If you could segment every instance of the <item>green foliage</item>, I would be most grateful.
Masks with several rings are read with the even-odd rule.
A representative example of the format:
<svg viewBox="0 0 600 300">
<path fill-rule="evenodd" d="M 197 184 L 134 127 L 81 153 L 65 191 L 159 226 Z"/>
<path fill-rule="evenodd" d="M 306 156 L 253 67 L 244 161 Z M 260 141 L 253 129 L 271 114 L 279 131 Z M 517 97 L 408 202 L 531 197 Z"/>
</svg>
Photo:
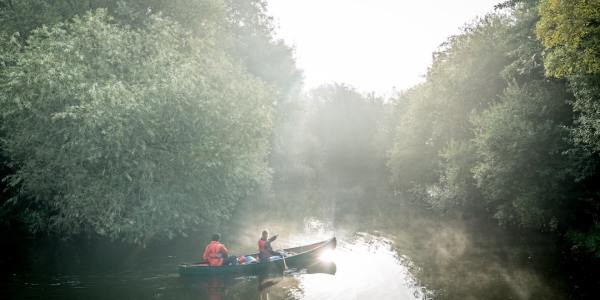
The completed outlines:
<svg viewBox="0 0 600 300">
<path fill-rule="evenodd" d="M 440 152 L 441 162 L 444 166 L 443 174 L 439 177 L 439 184 L 435 185 L 431 190 L 430 197 L 430 203 L 434 208 L 444 212 L 451 211 L 455 211 L 460 209 L 481 210 L 481 194 L 477 188 L 473 172 L 472 170 L 477 162 L 477 155 L 475 147 L 471 141 L 451 141 L 446 148 Z"/>
<path fill-rule="evenodd" d="M 460 143 L 471 138 L 473 134 L 470 118 L 482 111 L 497 100 L 497 97 L 506 86 L 506 82 L 500 73 L 511 60 L 507 54 L 510 48 L 510 40 L 506 38 L 510 20 L 500 15 L 488 15 L 465 28 L 462 34 L 450 38 L 434 55 L 434 61 L 427 75 L 426 82 L 405 93 L 397 100 L 401 108 L 398 116 L 399 120 L 393 147 L 390 153 L 389 166 L 392 173 L 392 181 L 396 189 L 407 197 L 425 200 L 429 204 L 444 210 L 443 203 L 452 206 L 450 202 L 436 197 L 455 197 L 450 194 L 457 192 L 454 188 L 444 184 L 469 184 L 473 182 L 466 170 L 445 170 L 444 159 L 458 159 L 458 156 L 448 153 L 448 157 L 444 158 L 439 154 L 446 151 L 452 141 Z M 439 185 L 440 173 L 448 175 Z M 468 176 L 460 179 L 456 176 Z M 430 195 L 435 195 L 435 201 Z"/>
<path fill-rule="evenodd" d="M 572 0 L 568 1 L 558 0 L 541 0 L 539 8 L 541 17 L 536 32 L 546 49 L 545 54 L 545 60 L 546 74 L 550 76 L 562 77 L 579 74 L 600 74 L 600 1 Z"/>
<path fill-rule="evenodd" d="M 600 171 L 600 112 L 598 102 L 600 83 L 594 69 L 598 54 L 597 1 L 543 1 L 541 11 L 536 1 L 505 1 L 498 7 L 506 10 L 480 20 L 449 40 L 435 56 L 425 82 L 402 94 L 396 101 L 398 109 L 396 134 L 388 163 L 396 191 L 440 212 L 478 215 L 489 214 L 503 224 L 564 233 L 578 247 L 597 254 L 598 244 L 597 234 L 599 205 L 597 184 Z M 567 76 L 566 80 L 548 78 L 544 75 Z M 543 41 L 536 40 L 535 31 Z"/>
<path fill-rule="evenodd" d="M 287 101 L 297 96 L 300 83 L 302 79 L 302 72 L 296 68 L 292 49 L 281 40 L 273 39 L 273 29 L 272 18 L 266 14 L 266 0 L 227 0 L 225 5 L 228 22 L 228 27 L 233 37 L 229 52 L 235 57 L 239 58 L 250 72 L 276 87 L 279 92 L 279 101 Z"/>
<path fill-rule="evenodd" d="M 581 249 L 584 253 L 585 252 L 591 253 L 597 257 L 600 257 L 600 225 L 596 224 L 590 231 L 586 232 L 582 232 L 572 231 L 568 232 L 567 236 L 573 243 L 575 248 Z"/>
<path fill-rule="evenodd" d="M 438 150 L 431 137 L 433 132 L 433 123 L 435 119 L 435 105 L 430 101 L 431 97 L 429 85 L 421 85 L 403 94 L 396 100 L 398 108 L 397 117 L 399 121 L 395 132 L 394 143 L 390 151 L 388 165 L 392 174 L 392 180 L 395 188 L 400 191 L 412 190 L 411 194 L 419 196 L 424 193 L 423 185 L 429 185 L 435 183 L 439 159 L 437 155 Z"/>
<path fill-rule="evenodd" d="M 77 15 L 82 15 L 91 10 L 102 8 L 118 23 L 136 28 L 145 28 L 147 21 L 158 13 L 177 23 L 197 38 L 208 40 L 217 47 L 223 49 L 234 59 L 242 63 L 248 71 L 277 88 L 281 100 L 286 100 L 298 85 L 301 79 L 301 73 L 296 67 L 291 48 L 279 40 L 274 40 L 272 18 L 266 14 L 266 1 L 262 0 L 82 0 L 78 1 L 66 0 L 26 0 L 20 1 L 0 0 L 0 30 L 10 33 L 19 32 L 22 37 L 26 37 L 33 29 L 43 26 L 48 26 L 68 20 Z"/>
<path fill-rule="evenodd" d="M 570 86 L 574 93 L 576 100 L 573 104 L 574 110 L 577 114 L 576 126 L 573 129 L 575 141 L 591 151 L 596 153 L 600 153 L 600 100 L 600 75 L 580 75 L 578 76 L 573 76 L 569 78 Z"/>
<path fill-rule="evenodd" d="M 17 173 L 9 178 L 10 184 L 21 189 L 16 201 L 28 203 L 23 215 L 34 231 L 54 231 L 67 236 L 90 231 L 110 237 L 139 242 L 154 236 L 170 237 L 198 226 L 205 226 L 226 219 L 238 202 L 267 180 L 269 175 L 265 160 L 271 129 L 271 107 L 274 100 L 272 91 L 233 62 L 210 39 L 197 37 L 176 23 L 158 15 L 150 16 L 144 28 L 134 28 L 120 24 L 101 10 L 66 22 L 33 30 L 8 67 L 2 70 L 2 125 L 6 136 L 1 146 L 12 160 Z"/>
<path fill-rule="evenodd" d="M 464 139 L 472 136 L 471 127 L 469 116 L 479 113 L 495 101 L 498 94 L 507 86 L 500 73 L 509 61 L 507 53 L 511 46 L 507 37 L 509 20 L 501 15 L 488 15 L 465 28 L 462 34 L 451 37 L 438 52 L 434 53 L 434 60 L 427 75 L 427 80 L 431 83 L 430 100 L 435 105 L 432 138 L 438 149 L 444 148 L 451 139 Z"/>
<path fill-rule="evenodd" d="M 556 229 L 560 218 L 562 202 L 566 201 L 566 183 L 573 180 L 570 172 L 570 162 L 562 153 L 568 149 L 568 130 L 564 125 L 569 124 L 570 110 L 566 103 L 567 97 L 565 87 L 553 82 L 533 81 L 522 87 L 512 85 L 505 91 L 502 102 L 492 107 L 474 120 L 477 128 L 474 140 L 477 149 L 479 160 L 474 169 L 474 175 L 488 205 L 494 209 L 496 218 L 501 222 L 523 226 Z"/>
<path fill-rule="evenodd" d="M 175 21 L 188 30 L 192 31 L 197 35 L 202 35 L 207 32 L 224 31 L 226 27 L 225 15 L 227 10 L 225 2 L 216 0 L 81 0 L 77 1 L 65 0 L 25 0 L 21 1 L 7 0 L 0 0 L 0 23 L 2 30 L 10 33 L 19 32 L 24 36 L 28 35 L 33 30 L 42 26 L 50 26 L 97 9 L 105 9 L 117 22 L 136 27 L 143 27 L 145 22 L 154 14 L 159 12 Z"/>
<path fill-rule="evenodd" d="M 537 25 L 537 35 L 545 47 L 545 58 L 544 63 L 547 75 L 557 77 L 563 77 L 568 80 L 571 91 L 575 98 L 572 103 L 575 114 L 575 123 L 572 127 L 572 135 L 576 145 L 573 151 L 580 153 L 594 161 L 600 150 L 600 105 L 598 101 L 600 94 L 600 1 L 549 1 L 541 1 L 539 10 L 541 17 Z M 595 163 L 588 163 L 587 165 L 595 166 Z"/>
</svg>

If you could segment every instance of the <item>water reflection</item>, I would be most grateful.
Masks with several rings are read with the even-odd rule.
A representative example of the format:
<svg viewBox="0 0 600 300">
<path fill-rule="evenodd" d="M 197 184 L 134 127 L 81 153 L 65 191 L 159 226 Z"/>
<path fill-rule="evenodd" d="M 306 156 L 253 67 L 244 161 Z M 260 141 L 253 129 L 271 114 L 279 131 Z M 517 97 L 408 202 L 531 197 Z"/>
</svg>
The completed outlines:
<svg viewBox="0 0 600 300">
<path fill-rule="evenodd" d="M 210 300 L 221 300 L 225 298 L 227 291 L 226 285 L 224 281 L 225 280 L 223 280 L 219 278 L 210 278 L 205 282 L 205 286 L 207 293 L 207 298 Z"/>
<path fill-rule="evenodd" d="M 187 299 L 231 300 L 254 299 L 302 299 L 302 291 L 300 287 L 300 281 L 307 276 L 311 276 L 315 274 L 330 276 L 334 275 L 336 271 L 336 265 L 332 262 L 318 262 L 303 269 L 290 269 L 276 273 L 265 273 L 258 276 L 247 276 L 237 277 L 224 275 L 207 277 L 184 277 L 180 278 L 181 283 L 186 291 Z M 181 296 L 174 296 L 173 299 L 181 299 Z"/>
<path fill-rule="evenodd" d="M 530 245 L 525 253 L 499 233 L 491 234 L 483 229 L 480 237 L 464 229 L 473 226 L 455 226 L 447 222 L 436 224 L 405 220 L 405 225 L 394 224 L 378 233 L 373 224 L 363 226 L 369 230 L 359 231 L 349 225 L 333 227 L 331 223 L 311 219 L 300 225 L 274 221 L 267 226 L 260 224 L 256 228 L 274 228 L 280 235 L 277 247 L 282 248 L 308 244 L 326 239 L 335 234 L 339 241 L 336 249 L 321 256 L 318 263 L 301 270 L 291 270 L 266 276 L 193 278 L 181 278 L 174 269 L 179 262 L 197 260 L 201 246 L 197 240 L 186 249 L 185 243 L 173 245 L 169 248 L 161 246 L 160 251 L 148 250 L 109 266 L 98 262 L 109 260 L 96 252 L 97 260 L 86 264 L 65 265 L 72 260 L 60 260 L 66 267 L 58 270 L 54 267 L 45 269 L 39 268 L 18 272 L 0 283 L 0 299 L 195 299 L 223 299 L 227 300 L 258 299 L 278 300 L 349 299 L 563 299 L 564 295 L 558 287 L 560 282 L 533 267 L 532 262 L 541 258 L 534 253 L 546 254 L 543 243 Z M 260 229 L 246 233 L 230 234 L 232 241 L 229 248 L 241 253 L 251 253 L 256 247 L 254 234 Z M 39 257 L 40 251 L 33 251 L 32 257 Z M 61 257 L 74 257 L 64 252 Z M 112 260 L 119 256 L 113 254 L 109 255 Z M 82 263 L 91 260 L 79 259 Z M 235 245 L 234 240 L 243 241 Z M 82 253 L 81 258 L 89 257 Z M 249 242 L 243 243 L 245 237 Z"/>
<path fill-rule="evenodd" d="M 397 255 L 393 249 L 391 240 L 365 233 L 357 233 L 344 239 L 340 239 L 337 249 L 322 256 L 323 259 L 331 259 L 337 265 L 337 272 L 335 276 L 299 276 L 299 289 L 303 291 L 301 299 L 428 299 L 428 291 L 419 286 L 409 270 L 410 260 Z"/>
</svg>

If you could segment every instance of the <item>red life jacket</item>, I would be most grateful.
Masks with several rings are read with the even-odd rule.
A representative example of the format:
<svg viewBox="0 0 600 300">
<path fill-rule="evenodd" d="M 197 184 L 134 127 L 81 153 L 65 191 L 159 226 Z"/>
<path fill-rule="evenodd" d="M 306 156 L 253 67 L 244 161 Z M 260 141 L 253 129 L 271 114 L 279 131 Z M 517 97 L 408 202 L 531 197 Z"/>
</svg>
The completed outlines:
<svg viewBox="0 0 600 300">
<path fill-rule="evenodd" d="M 265 258 L 269 258 L 271 255 L 271 253 L 267 247 L 267 240 L 259 239 L 258 243 L 259 257 L 265 259 Z"/>
<path fill-rule="evenodd" d="M 227 254 L 228 250 L 224 247 L 224 245 L 216 241 L 212 241 L 206 246 L 203 258 L 209 262 L 209 265 L 214 266 L 221 266 L 223 263 L 223 254 Z"/>
</svg>

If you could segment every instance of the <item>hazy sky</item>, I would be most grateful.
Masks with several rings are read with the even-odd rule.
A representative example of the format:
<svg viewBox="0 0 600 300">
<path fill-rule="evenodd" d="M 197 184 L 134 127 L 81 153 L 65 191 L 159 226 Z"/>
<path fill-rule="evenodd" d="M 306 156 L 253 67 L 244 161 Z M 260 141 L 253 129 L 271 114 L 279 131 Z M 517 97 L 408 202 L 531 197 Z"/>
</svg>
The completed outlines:
<svg viewBox="0 0 600 300">
<path fill-rule="evenodd" d="M 278 35 L 296 49 L 296 56 L 299 67 L 304 70 L 306 88 L 310 88 L 323 83 L 342 82 L 350 84 L 365 92 L 374 91 L 379 94 L 389 93 L 394 87 L 399 90 L 407 88 L 423 80 L 423 76 L 431 62 L 431 55 L 448 36 L 458 33 L 460 27 L 477 17 L 493 10 L 493 6 L 503 0 L 320 0 L 269 0 L 269 13 L 274 16 L 278 29 Z"/>
</svg>

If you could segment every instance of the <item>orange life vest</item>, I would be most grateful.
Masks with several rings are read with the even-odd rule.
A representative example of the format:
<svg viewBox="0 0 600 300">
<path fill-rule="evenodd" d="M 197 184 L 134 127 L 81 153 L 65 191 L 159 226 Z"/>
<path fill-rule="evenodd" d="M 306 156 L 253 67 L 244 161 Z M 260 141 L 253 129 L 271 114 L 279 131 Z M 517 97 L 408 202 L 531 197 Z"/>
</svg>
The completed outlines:
<svg viewBox="0 0 600 300">
<path fill-rule="evenodd" d="M 217 241 L 211 241 L 206 247 L 204 253 L 203 258 L 209 262 L 209 265 L 214 266 L 221 266 L 223 263 L 223 255 L 228 253 L 228 251 L 223 244 L 222 244 Z"/>
</svg>

